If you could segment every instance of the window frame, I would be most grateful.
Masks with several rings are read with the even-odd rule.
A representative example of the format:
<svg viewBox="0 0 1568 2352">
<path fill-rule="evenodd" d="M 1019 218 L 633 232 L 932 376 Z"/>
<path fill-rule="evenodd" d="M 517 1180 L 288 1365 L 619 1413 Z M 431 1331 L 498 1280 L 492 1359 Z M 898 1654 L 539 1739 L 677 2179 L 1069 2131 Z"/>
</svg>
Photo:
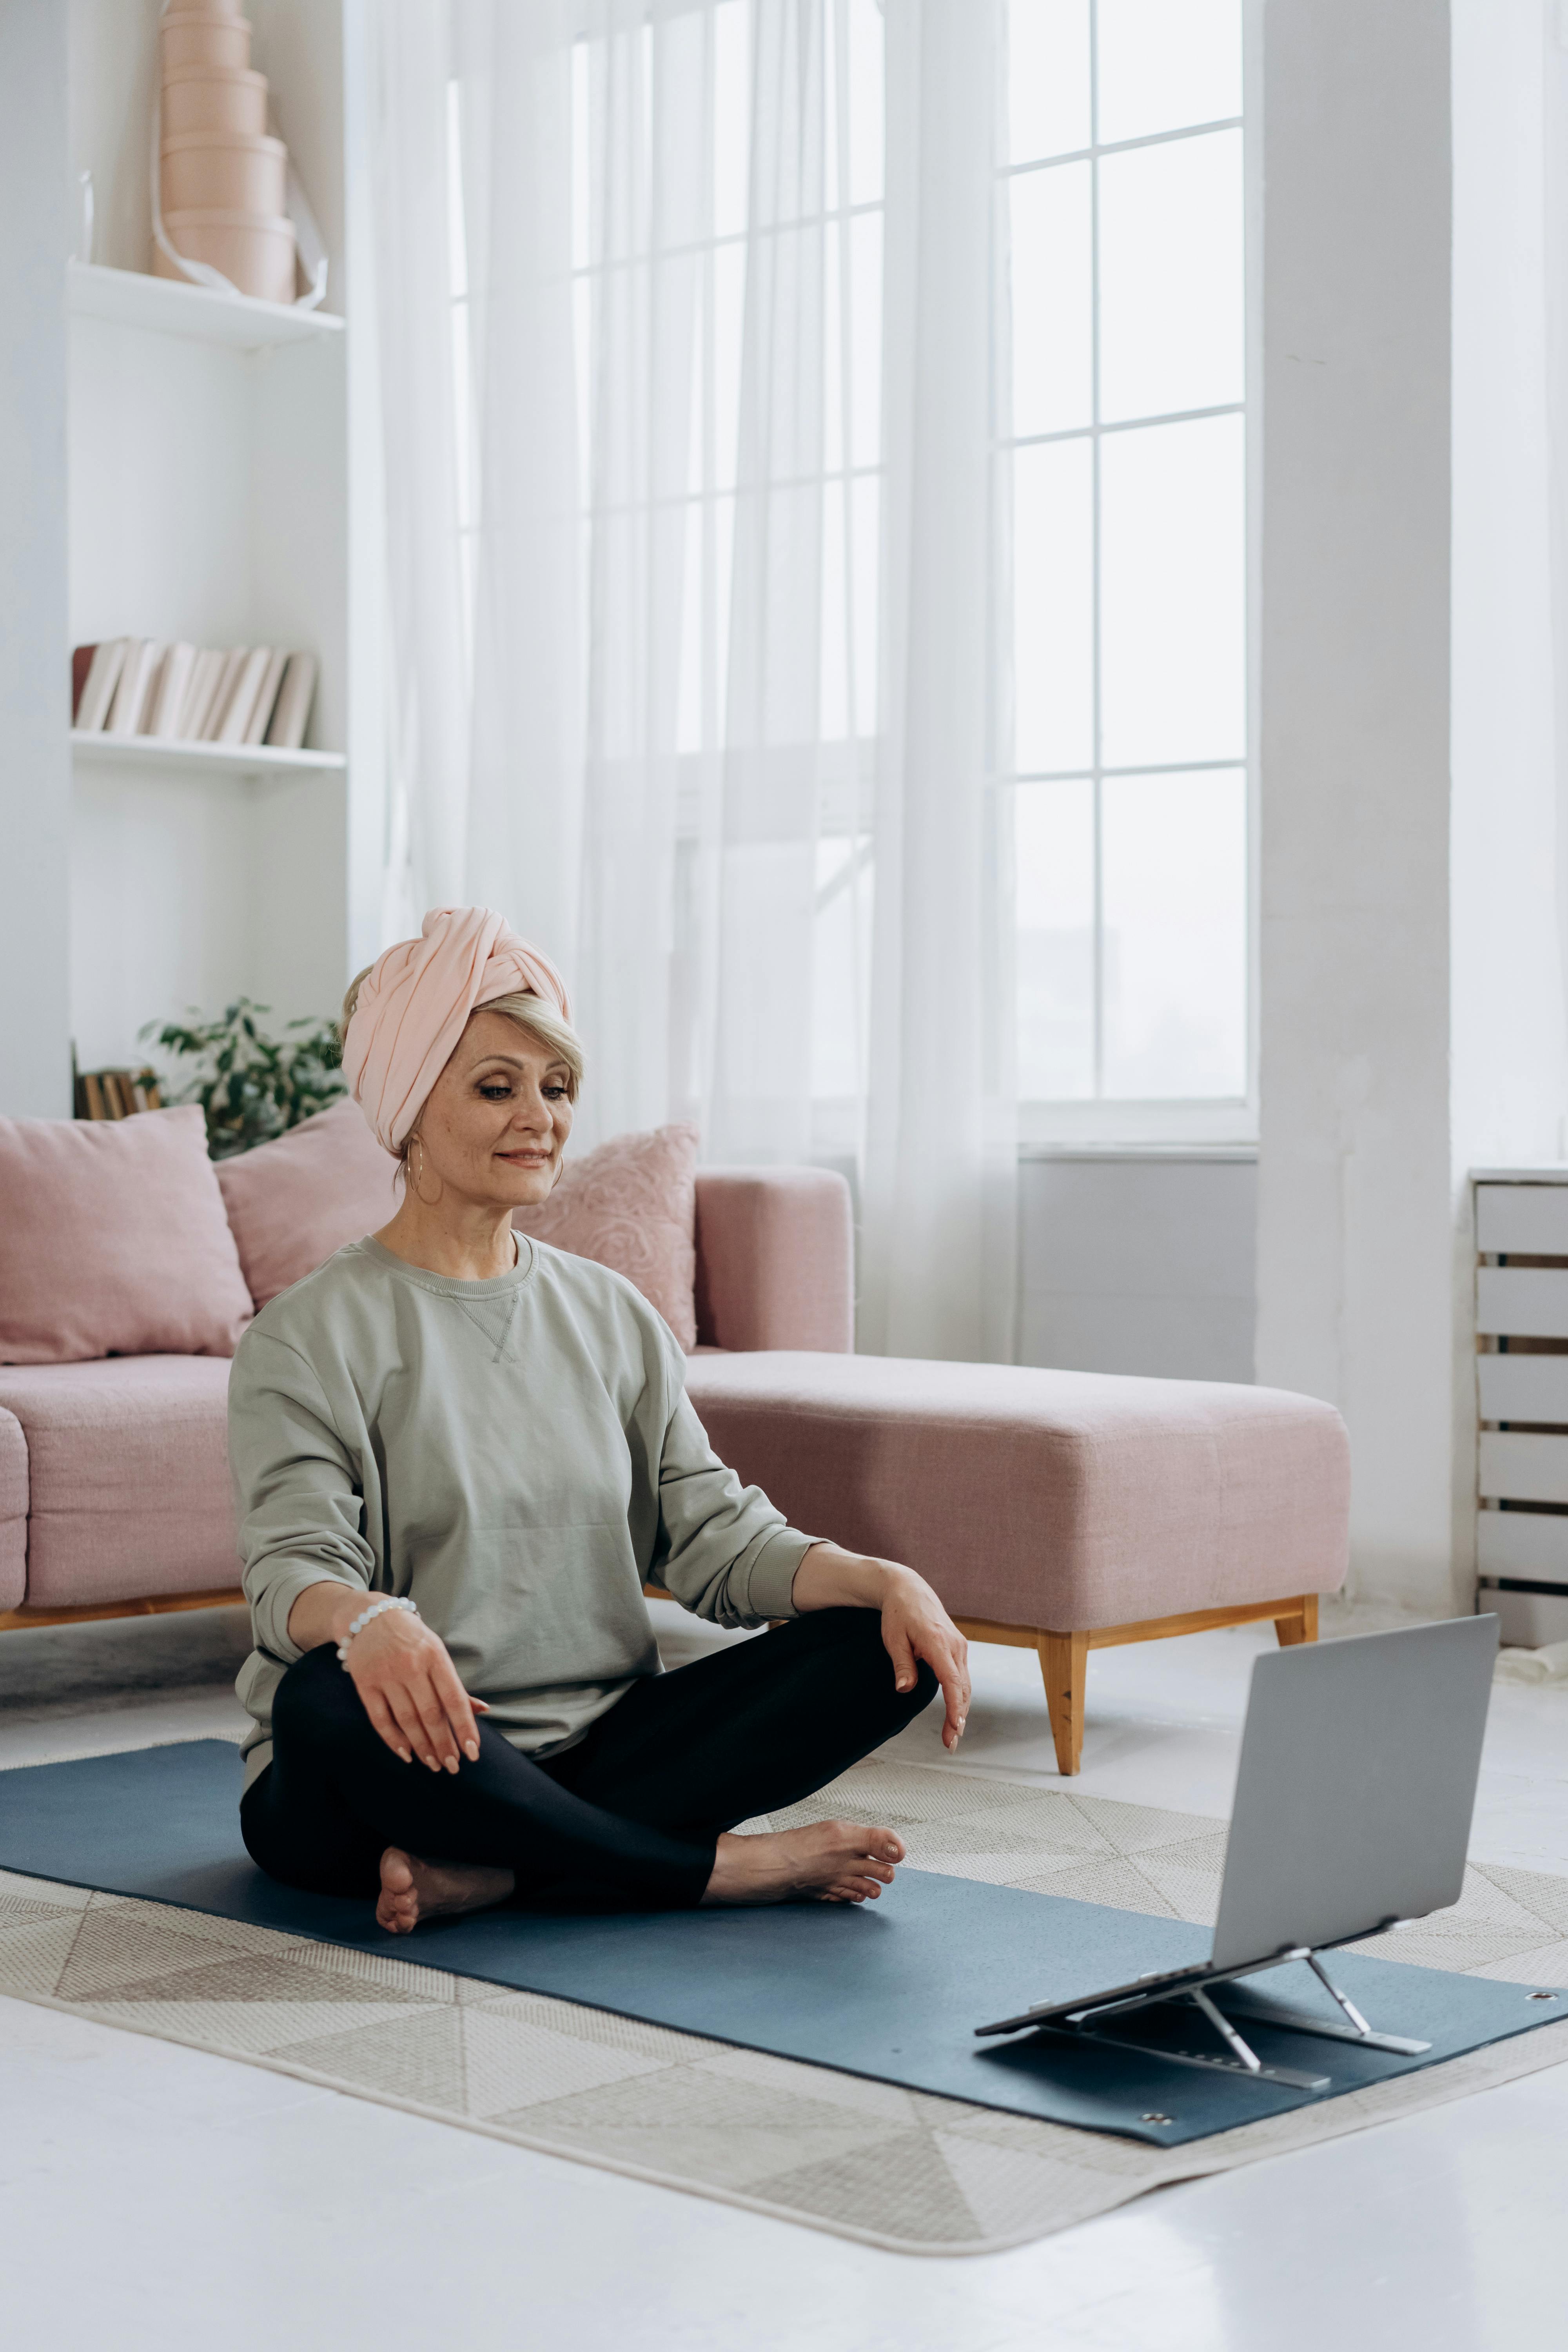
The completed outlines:
<svg viewBox="0 0 1568 2352">
<path fill-rule="evenodd" d="M 1242 0 L 1242 113 L 1136 138 L 1109 142 L 1020 164 L 996 159 L 993 170 L 999 205 L 1012 178 L 1237 127 L 1243 139 L 1244 352 L 1242 399 L 1211 407 L 1092 424 L 1061 432 L 992 437 L 994 479 L 1001 483 L 1013 448 L 1069 439 L 1089 439 L 1095 451 L 1097 542 L 1100 444 L 1110 435 L 1198 417 L 1241 413 L 1244 418 L 1246 571 L 1245 742 L 1241 759 L 1172 763 L 1165 772 L 1244 769 L 1247 819 L 1246 1092 L 1234 1097 L 1019 1098 L 1016 1118 L 1020 1149 L 1083 1144 L 1246 1144 L 1258 1130 L 1258 867 L 1259 732 L 1258 678 L 1261 450 L 1261 0 Z M 850 846 L 847 868 L 826 890 L 829 898 L 861 873 L 879 733 L 861 734 L 850 709 L 847 734 L 830 747 L 857 776 L 856 785 L 831 795 L 820 835 Z M 469 611 L 479 524 L 468 490 L 478 465 L 476 418 L 458 498 L 458 540 Z M 847 507 L 858 480 L 886 481 L 886 446 L 873 464 L 855 463 L 847 431 L 837 464 L 811 478 L 824 490 L 840 487 Z M 696 839 L 696 778 L 713 751 L 680 751 L 678 840 Z M 452 309 L 455 396 L 464 390 L 458 353 L 473 293 L 465 267 L 454 257 Z M 816 1099 L 813 1117 L 826 1130 L 848 1132 L 859 1097 L 824 1096 Z M 1109 775 L 1161 772 L 1159 762 L 1133 770 L 1107 767 L 1099 758 L 1100 716 L 1096 677 L 1095 761 L 1090 769 L 1051 772 L 1058 780 L 1084 777 L 1099 788 Z M 845 187 L 828 214 L 847 238 L 853 217 L 886 213 L 886 194 L 858 202 Z M 704 510 L 732 491 L 709 485 L 680 493 L 671 503 Z M 1097 905 L 1095 946 L 1097 1030 L 1103 992 L 1104 930 Z M 999 773 L 992 761 L 992 791 L 1009 796 L 1019 783 L 1049 780 L 1044 775 Z M 592 40 L 600 30 L 585 0 L 578 0 L 575 39 Z M 710 257 L 744 234 L 728 230 L 700 238 L 697 249 Z M 573 283 L 589 283 L 606 266 L 573 256 Z M 693 0 L 655 0 L 650 17 L 685 14 Z M 1097 252 L 1093 292 L 1097 376 L 1100 284 Z M 454 153 L 454 197 L 460 219 L 460 178 Z M 455 112 L 450 124 L 454 148 L 461 142 Z M 1005 89 L 1000 93 L 999 121 L 1006 121 Z"/>
<path fill-rule="evenodd" d="M 1241 133 L 1243 205 L 1243 382 L 1240 400 L 1196 409 L 1104 422 L 1099 412 L 1100 258 L 1097 230 L 1091 255 L 1091 325 L 1095 415 L 1088 425 L 1039 434 L 993 433 L 994 511 L 998 549 L 1008 546 L 1012 530 L 1003 514 L 1014 450 L 1072 440 L 1088 441 L 1093 453 L 1094 606 L 1094 735 L 1091 764 L 1069 771 L 1003 771 L 993 761 L 993 789 L 1009 799 L 1019 785 L 1050 782 L 1090 782 L 1098 841 L 1101 784 L 1121 774 L 1243 772 L 1246 820 L 1245 992 L 1245 1092 L 1232 1097 L 1018 1097 L 1017 1129 L 1020 1151 L 1079 1144 L 1247 1144 L 1256 1141 L 1259 1125 L 1258 943 L 1259 805 L 1258 627 L 1262 247 L 1261 142 L 1258 134 L 1262 0 L 1241 0 L 1242 113 L 1130 139 L 1100 142 L 1021 163 L 1011 163 L 1005 151 L 1007 94 L 1004 88 L 998 107 L 999 156 L 994 167 L 1000 258 L 1005 256 L 1005 209 L 1014 179 L 1086 162 L 1093 173 L 1100 158 L 1233 130 Z M 1100 449 L 1110 435 L 1238 413 L 1243 420 L 1245 583 L 1244 742 L 1241 758 L 1119 767 L 1102 761 L 1100 678 Z M 1101 898 L 1104 878 L 1097 853 L 1093 964 L 1096 1084 L 1102 1066 L 1105 940 Z M 1090 73 L 1095 74 L 1098 4 L 1090 0 Z M 1007 299 L 1004 268 L 993 272 L 997 306 Z M 1000 334 L 994 339 L 994 366 L 1004 355 Z M 1098 221 L 1098 181 L 1093 178 L 1092 219 Z M 996 626 L 1006 604 L 997 598 Z"/>
</svg>

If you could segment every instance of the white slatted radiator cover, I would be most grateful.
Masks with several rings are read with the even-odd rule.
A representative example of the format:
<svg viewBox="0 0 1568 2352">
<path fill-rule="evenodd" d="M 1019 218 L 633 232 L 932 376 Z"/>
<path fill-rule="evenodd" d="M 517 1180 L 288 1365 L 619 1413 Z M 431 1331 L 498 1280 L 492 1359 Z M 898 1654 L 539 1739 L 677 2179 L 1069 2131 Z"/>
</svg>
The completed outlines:
<svg viewBox="0 0 1568 2352">
<path fill-rule="evenodd" d="M 1483 1587 L 1482 1606 L 1496 1606 L 1503 1618 L 1503 1639 L 1534 1643 L 1568 1637 L 1568 1171 L 1489 1172 L 1476 1180 L 1479 1464 L 1478 1570 Z"/>
</svg>

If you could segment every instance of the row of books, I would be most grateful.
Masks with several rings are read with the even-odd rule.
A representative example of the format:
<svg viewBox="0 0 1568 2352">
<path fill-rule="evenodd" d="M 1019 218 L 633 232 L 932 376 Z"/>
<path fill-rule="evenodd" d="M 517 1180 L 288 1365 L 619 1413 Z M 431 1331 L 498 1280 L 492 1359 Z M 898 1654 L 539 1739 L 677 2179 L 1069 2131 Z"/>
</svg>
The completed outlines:
<svg viewBox="0 0 1568 2352">
<path fill-rule="evenodd" d="M 79 731 L 294 750 L 302 746 L 319 667 L 313 655 L 265 646 L 203 649 L 189 644 L 120 638 L 74 648 L 72 658 L 72 726 Z"/>
<path fill-rule="evenodd" d="M 118 1119 L 163 1107 L 157 1075 L 152 1068 L 121 1068 L 76 1074 L 75 1117 L 96 1120 Z"/>
</svg>

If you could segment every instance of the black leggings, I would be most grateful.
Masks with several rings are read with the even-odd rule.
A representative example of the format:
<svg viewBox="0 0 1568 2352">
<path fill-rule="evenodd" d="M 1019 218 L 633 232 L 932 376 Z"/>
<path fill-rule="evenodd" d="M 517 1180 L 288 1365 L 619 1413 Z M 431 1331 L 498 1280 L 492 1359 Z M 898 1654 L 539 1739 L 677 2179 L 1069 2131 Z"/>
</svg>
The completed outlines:
<svg viewBox="0 0 1568 2352">
<path fill-rule="evenodd" d="M 241 1801 L 241 1828 L 249 1854 L 272 1877 L 313 1892 L 367 1897 L 378 1892 L 380 1853 L 393 1844 L 428 1859 L 509 1866 L 518 1876 L 517 1900 L 677 1908 L 699 1903 L 713 1867 L 716 1836 L 739 1822 L 784 1807 L 815 1791 L 902 1727 L 931 1701 L 938 1682 L 922 1663 L 912 1692 L 898 1693 L 876 1610 L 832 1609 L 803 1615 L 760 1637 L 636 1684 L 570 1749 L 536 1762 L 480 1720 L 479 1760 L 461 1759 L 457 1775 L 400 1761 L 377 1735 L 331 1643 L 312 1650 L 288 1669 L 272 1702 L 273 1759 Z"/>
</svg>

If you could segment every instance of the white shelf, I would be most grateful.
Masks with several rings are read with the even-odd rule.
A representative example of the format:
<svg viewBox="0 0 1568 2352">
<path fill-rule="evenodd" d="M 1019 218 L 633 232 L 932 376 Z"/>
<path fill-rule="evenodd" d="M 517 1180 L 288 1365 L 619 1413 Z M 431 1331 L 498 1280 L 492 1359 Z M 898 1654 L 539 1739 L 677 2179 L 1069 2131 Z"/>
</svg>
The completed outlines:
<svg viewBox="0 0 1568 2352">
<path fill-rule="evenodd" d="M 72 261 L 68 272 L 69 307 L 74 313 L 197 340 L 251 349 L 342 334 L 342 318 L 319 310 L 311 311 L 140 273 Z"/>
<path fill-rule="evenodd" d="M 89 763 L 140 768 L 182 769 L 191 773 L 225 774 L 241 777 L 275 773 L 342 771 L 347 763 L 342 752 L 225 744 L 71 730 L 72 755 Z"/>
</svg>

